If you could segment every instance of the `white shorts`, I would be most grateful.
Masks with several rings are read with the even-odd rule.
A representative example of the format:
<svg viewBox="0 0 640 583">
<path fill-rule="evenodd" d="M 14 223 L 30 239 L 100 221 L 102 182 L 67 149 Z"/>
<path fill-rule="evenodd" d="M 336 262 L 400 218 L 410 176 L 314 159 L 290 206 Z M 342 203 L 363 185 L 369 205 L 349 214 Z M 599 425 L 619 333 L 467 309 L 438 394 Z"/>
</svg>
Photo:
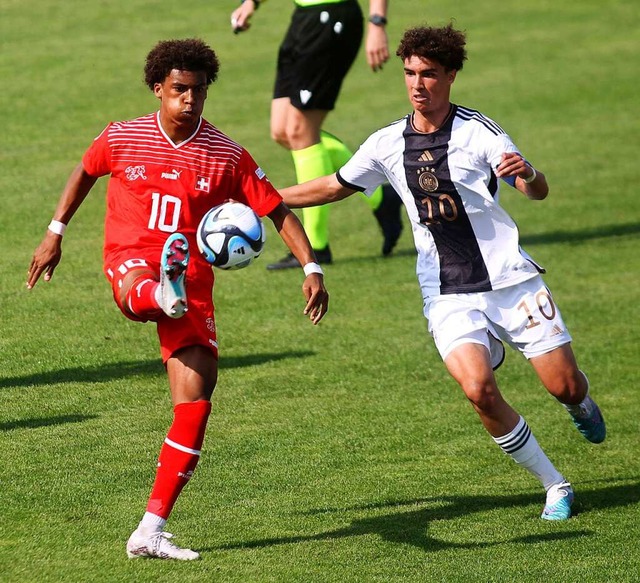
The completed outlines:
<svg viewBox="0 0 640 583">
<path fill-rule="evenodd" d="M 445 294 L 424 299 L 424 314 L 429 323 L 429 331 L 443 360 L 456 347 L 465 343 L 483 344 L 490 352 L 493 369 L 498 368 L 505 356 L 500 339 L 530 358 L 544 354 L 572 341 L 559 310 L 553 301 L 551 294 L 539 275 L 520 283 L 503 289 L 485 292 L 462 294 Z"/>
</svg>

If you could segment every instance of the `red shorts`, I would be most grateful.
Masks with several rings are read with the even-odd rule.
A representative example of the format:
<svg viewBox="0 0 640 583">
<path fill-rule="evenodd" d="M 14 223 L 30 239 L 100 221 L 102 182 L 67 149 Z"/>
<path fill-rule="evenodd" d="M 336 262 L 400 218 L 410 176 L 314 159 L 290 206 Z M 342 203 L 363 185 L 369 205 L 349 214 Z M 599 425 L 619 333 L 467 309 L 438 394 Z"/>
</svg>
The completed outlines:
<svg viewBox="0 0 640 583">
<path fill-rule="evenodd" d="M 164 363 L 179 349 L 195 345 L 201 345 L 209 348 L 218 358 L 218 348 L 214 314 L 213 295 L 214 274 L 210 265 L 192 256 L 186 275 L 186 286 L 188 311 L 179 319 L 170 318 L 162 312 L 151 320 L 156 322 L 162 357 Z M 105 260 L 104 271 L 111 284 L 114 299 L 123 314 L 131 320 L 145 322 L 149 320 L 134 316 L 120 301 L 122 280 L 130 269 L 148 268 L 155 274 L 154 278 L 159 279 L 160 267 L 158 259 L 160 252 L 153 252 L 153 259 L 145 257 L 145 253 L 139 250 L 131 250 L 116 256 L 112 255 Z"/>
</svg>

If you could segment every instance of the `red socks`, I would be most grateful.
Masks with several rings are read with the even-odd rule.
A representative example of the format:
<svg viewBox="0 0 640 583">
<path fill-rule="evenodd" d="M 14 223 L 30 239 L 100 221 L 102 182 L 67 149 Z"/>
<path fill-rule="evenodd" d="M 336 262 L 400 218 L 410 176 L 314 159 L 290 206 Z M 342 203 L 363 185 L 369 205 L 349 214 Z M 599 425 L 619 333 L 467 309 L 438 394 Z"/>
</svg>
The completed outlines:
<svg viewBox="0 0 640 583">
<path fill-rule="evenodd" d="M 135 280 L 126 295 L 126 303 L 127 307 L 132 313 L 141 318 L 146 318 L 150 316 L 154 316 L 161 311 L 160 307 L 156 298 L 156 292 L 159 282 L 146 275 Z"/>
<path fill-rule="evenodd" d="M 160 452 L 156 477 L 146 511 L 167 519 L 180 493 L 192 475 L 198 462 L 203 441 L 207 422 L 211 409 L 211 402 L 203 400 L 192 402 L 182 403 L 174 407 L 174 420 Z"/>
</svg>

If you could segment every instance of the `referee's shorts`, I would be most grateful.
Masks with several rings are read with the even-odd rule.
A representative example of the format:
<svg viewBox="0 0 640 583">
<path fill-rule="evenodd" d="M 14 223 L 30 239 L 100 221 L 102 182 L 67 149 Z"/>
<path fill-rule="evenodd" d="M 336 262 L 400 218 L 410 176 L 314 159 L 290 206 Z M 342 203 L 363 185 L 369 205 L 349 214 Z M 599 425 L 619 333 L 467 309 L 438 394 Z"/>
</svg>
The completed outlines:
<svg viewBox="0 0 640 583">
<path fill-rule="evenodd" d="M 276 79 L 274 90 L 274 98 L 288 97 L 295 107 L 302 110 L 320 109 L 328 111 L 334 109 L 344 78 L 354 61 L 359 50 L 363 36 L 363 15 L 357 0 L 347 0 L 344 2 L 314 5 L 305 7 L 296 6 L 289 28 L 279 50 Z"/>
</svg>

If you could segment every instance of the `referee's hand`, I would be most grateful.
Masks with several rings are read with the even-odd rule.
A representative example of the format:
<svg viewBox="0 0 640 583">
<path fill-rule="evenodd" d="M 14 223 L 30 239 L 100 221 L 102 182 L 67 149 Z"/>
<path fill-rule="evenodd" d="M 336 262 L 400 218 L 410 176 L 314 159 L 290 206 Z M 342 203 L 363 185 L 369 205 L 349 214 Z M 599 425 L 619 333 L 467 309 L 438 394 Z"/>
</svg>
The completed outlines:
<svg viewBox="0 0 640 583">
<path fill-rule="evenodd" d="M 368 64 L 374 72 L 382 69 L 383 64 L 389 60 L 388 40 L 386 30 L 382 27 L 370 23 L 368 29 L 365 49 Z M 243 4 L 248 4 L 248 1 Z"/>
<path fill-rule="evenodd" d="M 239 7 L 231 13 L 231 24 L 234 35 L 247 30 L 250 28 L 250 19 L 255 11 L 255 4 L 253 1 L 249 0 L 241 3 Z"/>
</svg>

